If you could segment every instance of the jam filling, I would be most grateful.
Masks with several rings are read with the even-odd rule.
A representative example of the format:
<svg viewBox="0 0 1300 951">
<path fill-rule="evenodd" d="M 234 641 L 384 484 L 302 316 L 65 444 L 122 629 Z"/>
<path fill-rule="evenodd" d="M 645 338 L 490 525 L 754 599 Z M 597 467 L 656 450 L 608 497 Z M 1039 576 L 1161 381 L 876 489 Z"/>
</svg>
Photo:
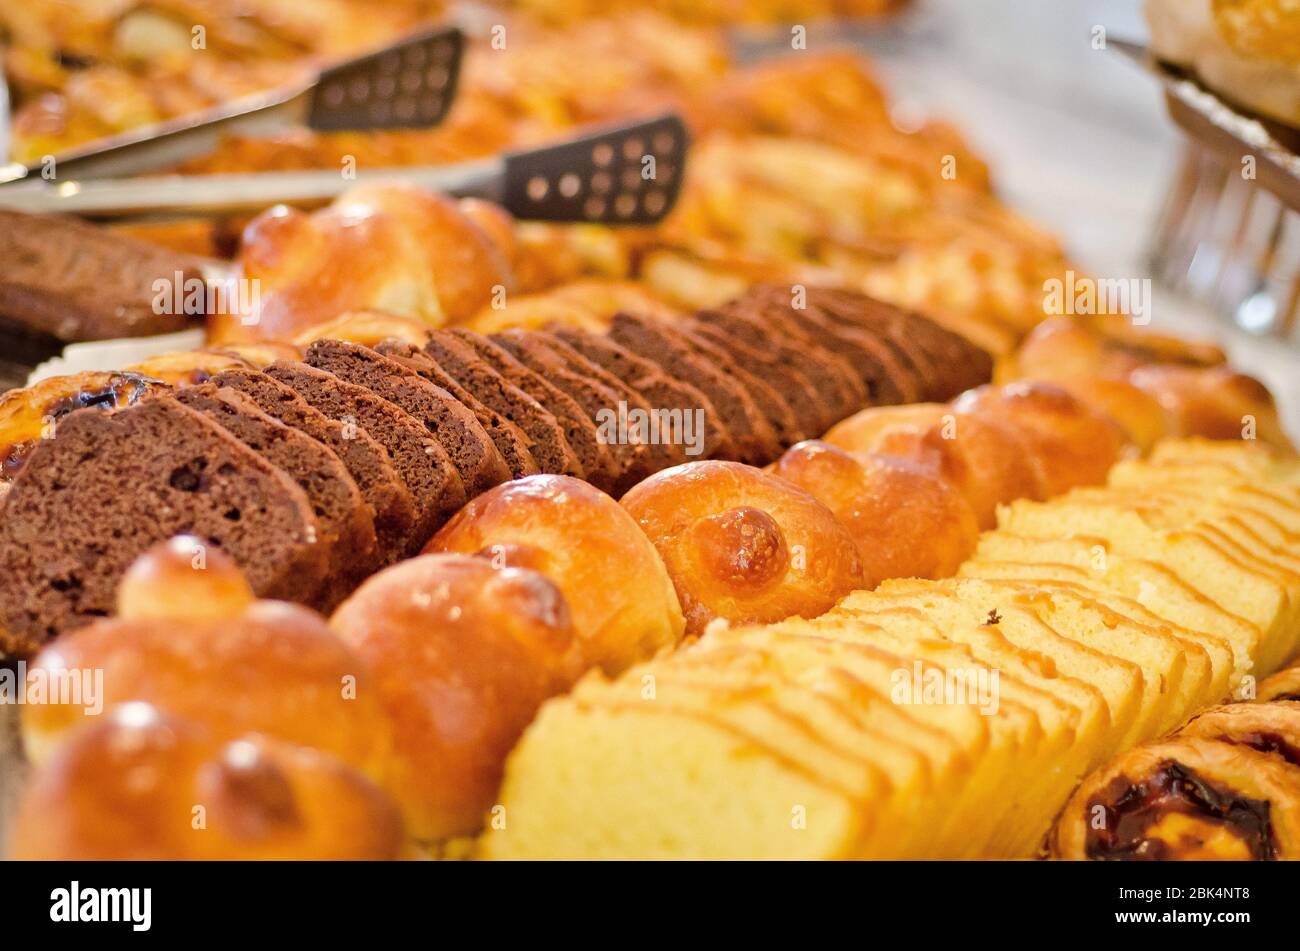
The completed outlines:
<svg viewBox="0 0 1300 951">
<path fill-rule="evenodd" d="M 1279 734 L 1266 731 L 1258 731 L 1231 738 L 1221 738 L 1227 741 L 1246 746 L 1261 752 L 1275 754 L 1280 756 L 1293 766 L 1300 766 L 1300 749 Z"/>
<path fill-rule="evenodd" d="M 1105 810 L 1105 826 L 1101 829 L 1090 828 L 1086 839 L 1086 854 L 1090 859 L 1111 860 L 1165 860 L 1178 858 L 1178 846 L 1147 834 L 1169 812 L 1179 812 L 1221 824 L 1246 845 L 1252 860 L 1276 860 L 1277 852 L 1267 801 L 1243 797 L 1203 779 L 1193 771 L 1175 761 L 1165 761 L 1148 781 L 1135 783 L 1122 776 L 1111 781 L 1098 797 L 1088 803 L 1088 816 L 1099 805 Z"/>
</svg>

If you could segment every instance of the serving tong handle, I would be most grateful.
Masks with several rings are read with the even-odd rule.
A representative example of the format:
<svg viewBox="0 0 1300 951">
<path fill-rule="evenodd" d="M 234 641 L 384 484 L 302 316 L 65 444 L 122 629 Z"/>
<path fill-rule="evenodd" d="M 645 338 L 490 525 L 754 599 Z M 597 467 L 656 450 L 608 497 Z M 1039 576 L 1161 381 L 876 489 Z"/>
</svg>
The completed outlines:
<svg viewBox="0 0 1300 951">
<path fill-rule="evenodd" d="M 501 157 L 448 166 L 388 168 L 361 172 L 348 179 L 336 171 L 286 172 L 196 176 L 165 176 L 145 179 L 37 182 L 0 188 L 0 207 L 31 213 L 61 213 L 104 219 L 166 214 L 234 214 L 260 211 L 276 203 L 310 207 L 322 205 L 363 181 L 402 181 L 459 197 L 481 197 L 497 202 L 520 219 L 617 224 L 654 224 L 672 209 L 680 190 L 688 145 L 687 131 L 678 116 L 669 114 L 542 148 L 511 153 Z"/>
<path fill-rule="evenodd" d="M 55 180 L 69 181 L 122 177 L 170 167 L 214 151 L 225 134 L 237 133 L 262 137 L 297 125 L 324 131 L 432 127 L 444 118 L 456 94 L 464 38 L 457 28 L 443 28 L 408 37 L 381 50 L 324 69 L 304 82 L 236 100 L 199 114 L 123 133 L 56 157 L 53 164 Z M 36 181 L 42 168 L 11 165 L 0 170 L 0 182 Z"/>
</svg>

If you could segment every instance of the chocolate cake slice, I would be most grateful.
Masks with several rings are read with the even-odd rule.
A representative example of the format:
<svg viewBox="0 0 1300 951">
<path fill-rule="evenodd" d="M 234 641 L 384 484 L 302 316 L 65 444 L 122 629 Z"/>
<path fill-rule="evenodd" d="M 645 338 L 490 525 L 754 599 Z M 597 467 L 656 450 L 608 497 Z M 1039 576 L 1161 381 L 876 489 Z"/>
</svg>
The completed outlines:
<svg viewBox="0 0 1300 951">
<path fill-rule="evenodd" d="M 375 351 L 402 364 L 433 384 L 446 390 L 455 398 L 472 411 L 491 439 L 515 478 L 536 474 L 542 471 L 529 449 L 530 440 L 519 427 L 483 403 L 442 368 L 432 357 L 409 342 L 393 339 L 380 342 Z"/>
<path fill-rule="evenodd" d="M 562 426 L 552 413 L 526 393 L 506 380 L 470 347 L 452 335 L 437 330 L 426 345 L 424 350 L 447 372 L 481 401 L 519 427 L 530 440 L 530 452 L 543 472 L 585 478 L 586 472 L 566 437 Z"/>
<path fill-rule="evenodd" d="M 732 461 L 739 459 L 735 440 L 713 403 L 703 391 L 667 372 L 659 365 L 636 354 L 607 337 L 568 327 L 556 326 L 550 329 L 557 338 L 642 394 L 657 416 L 670 422 L 699 418 L 703 421 L 702 433 L 689 433 L 679 426 L 655 425 L 652 429 L 652 441 L 666 442 L 680 447 L 688 460 L 711 458 Z M 699 441 L 691 445 L 692 438 Z"/>
<path fill-rule="evenodd" d="M 799 426 L 793 410 L 782 394 L 761 376 L 748 371 L 741 360 L 734 357 L 730 345 L 725 348 L 695 333 L 688 322 L 672 326 L 682 340 L 686 341 L 698 353 L 732 378 L 743 387 L 769 422 L 781 446 L 785 448 L 806 438 Z"/>
<path fill-rule="evenodd" d="M 440 331 L 455 337 L 471 348 L 506 380 L 521 389 L 553 414 L 562 427 L 566 439 L 584 469 L 585 479 L 603 491 L 611 491 L 617 476 L 617 467 L 607 447 L 598 436 L 593 419 L 580 404 L 561 388 L 532 371 L 507 351 L 484 336 L 465 330 Z"/>
<path fill-rule="evenodd" d="M 608 336 L 615 342 L 663 367 L 667 372 L 696 386 L 708 396 L 731 434 L 740 461 L 755 465 L 766 465 L 778 457 L 782 450 L 777 435 L 748 392 L 722 368 L 702 356 L 665 322 L 620 312 L 612 318 Z"/>
<path fill-rule="evenodd" d="M 264 370 L 268 375 L 294 390 L 310 405 L 330 418 L 368 433 L 384 446 L 415 503 L 415 519 L 400 551 L 401 556 L 417 554 L 431 535 L 467 501 L 465 487 L 458 472 L 444 449 L 429 433 L 421 422 L 367 388 L 348 383 L 329 373 L 298 362 L 280 361 Z"/>
<path fill-rule="evenodd" d="M 720 309 L 725 312 L 754 314 L 777 333 L 803 347 L 819 345 L 845 357 L 866 394 L 865 401 L 859 406 L 888 405 L 916 402 L 923 398 L 924 390 L 920 372 L 908 356 L 876 333 L 838 323 L 814 307 L 793 308 L 788 287 L 760 286 Z"/>
<path fill-rule="evenodd" d="M 304 359 L 308 365 L 331 372 L 341 379 L 366 387 L 420 420 L 443 447 L 460 474 L 468 496 L 472 497 L 510 479 L 512 474 L 491 439 L 470 410 L 445 390 L 430 383 L 415 372 L 363 345 L 339 340 L 318 340 L 308 347 Z"/>
<path fill-rule="evenodd" d="M 317 594 L 308 602 L 328 614 L 362 579 L 380 567 L 378 549 L 372 518 L 354 481 L 339 458 L 327 446 L 263 413 L 252 400 L 232 390 L 222 391 L 209 382 L 177 391 L 175 400 L 205 415 L 290 476 L 305 492 L 317 518 L 318 544 L 328 552 L 328 571 Z"/>
<path fill-rule="evenodd" d="M 716 343 L 731 342 L 752 373 L 758 373 L 764 366 L 794 392 L 803 394 L 804 398 L 791 401 L 793 408 L 808 432 L 821 435 L 835 423 L 869 404 L 869 393 L 861 378 L 844 358 L 812 342 L 793 338 L 744 308 L 739 300 L 724 308 L 696 312 L 691 326 Z"/>
<path fill-rule="evenodd" d="M 596 435 L 613 465 L 612 491 L 617 497 L 652 473 L 648 450 L 638 441 L 620 438 L 617 427 L 603 425 L 606 421 L 617 418 L 621 392 L 606 385 L 593 375 L 585 375 L 574 372 L 529 331 L 515 330 L 490 336 L 491 341 L 506 350 L 523 365 L 572 398 L 596 427 Z"/>
<path fill-rule="evenodd" d="M 582 354 L 550 331 L 525 331 L 535 346 L 543 348 L 572 372 L 596 381 L 613 391 L 625 408 L 625 418 L 649 420 L 654 409 L 642 393 Z M 676 442 L 648 439 L 639 427 L 623 427 L 629 430 L 629 438 L 645 439 L 640 444 L 646 449 L 648 474 L 689 461 L 682 446 Z M 650 373 L 659 373 L 652 365 L 648 365 Z"/>
<path fill-rule="evenodd" d="M 210 420 L 165 395 L 116 411 L 79 410 L 60 422 L 54 439 L 41 441 L 7 495 L 0 524 L 0 651 L 6 656 L 27 656 L 58 634 L 114 613 L 117 583 L 135 558 L 155 543 L 188 533 L 226 552 L 241 567 L 259 597 L 304 601 L 316 592 L 327 568 L 324 551 L 317 541 L 317 522 L 305 492 L 285 473 Z"/>
<path fill-rule="evenodd" d="M 256 370 L 234 369 L 217 374 L 211 381 L 219 387 L 236 390 L 255 402 L 263 412 L 315 439 L 330 448 L 346 467 L 371 513 L 378 547 L 379 564 L 386 564 L 403 556 L 406 538 L 415 520 L 415 505 L 409 490 L 395 468 L 387 450 L 360 426 L 348 427 L 313 408 L 289 387 Z"/>
</svg>

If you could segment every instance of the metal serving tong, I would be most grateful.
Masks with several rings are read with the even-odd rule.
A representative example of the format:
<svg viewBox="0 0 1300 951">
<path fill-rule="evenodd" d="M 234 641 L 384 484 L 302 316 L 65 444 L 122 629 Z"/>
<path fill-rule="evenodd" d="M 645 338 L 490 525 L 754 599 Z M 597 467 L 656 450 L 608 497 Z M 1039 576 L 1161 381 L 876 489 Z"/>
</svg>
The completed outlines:
<svg viewBox="0 0 1300 951">
<path fill-rule="evenodd" d="M 33 182 L 0 187 L 0 207 L 30 213 L 59 213 L 102 219 L 164 214 L 232 214 L 257 212 L 276 204 L 310 207 L 322 205 L 363 181 L 401 181 L 460 197 L 478 197 L 494 201 L 520 219 L 617 224 L 654 224 L 670 212 L 680 191 L 688 144 L 686 127 L 676 115 L 668 114 L 648 120 L 620 126 L 554 145 L 461 164 L 427 167 L 395 167 L 360 172 L 348 179 L 335 170 L 191 176 L 165 176 L 124 180 Z"/>
<path fill-rule="evenodd" d="M 56 179 L 77 181 L 132 175 L 168 167 L 214 151 L 223 135 L 234 133 L 264 135 L 294 126 L 326 131 L 432 127 L 442 121 L 455 96 L 463 48 L 463 35 L 457 28 L 442 28 L 406 38 L 378 51 L 331 66 L 299 82 L 232 101 L 197 114 L 123 133 L 54 157 Z M 8 183 L 6 190 L 25 180 L 39 181 L 41 168 L 12 164 L 0 167 L 0 184 Z"/>
</svg>

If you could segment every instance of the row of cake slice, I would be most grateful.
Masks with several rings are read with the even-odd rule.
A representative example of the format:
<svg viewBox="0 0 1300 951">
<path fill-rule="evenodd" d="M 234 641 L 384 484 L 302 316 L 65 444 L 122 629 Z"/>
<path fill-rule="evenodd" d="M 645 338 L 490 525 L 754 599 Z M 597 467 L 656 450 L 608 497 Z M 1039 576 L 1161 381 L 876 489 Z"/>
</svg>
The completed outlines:
<svg viewBox="0 0 1300 951">
<path fill-rule="evenodd" d="M 1300 469 L 1250 445 L 1168 442 L 1147 462 L 1119 463 L 1104 489 L 1080 489 L 1048 502 L 1021 501 L 1006 507 L 955 580 L 891 582 L 850 596 L 821 618 L 710 631 L 697 645 L 639 666 L 613 681 L 588 677 L 570 697 L 548 703 L 511 757 L 501 801 L 510 825 L 484 833 L 482 852 L 494 858 L 952 858 L 1031 856 L 1080 777 L 1118 752 L 1175 728 L 1189 716 L 1248 688 L 1295 655 L 1300 642 Z"/>
<path fill-rule="evenodd" d="M 616 315 L 604 336 L 575 330 L 511 331 L 487 337 L 457 329 L 435 331 L 423 348 L 391 339 L 372 348 L 343 340 L 317 340 L 299 361 L 224 370 L 202 383 L 174 389 L 152 384 L 138 389 L 139 403 L 110 413 L 72 413 L 30 455 L 5 499 L 0 528 L 3 653 L 22 655 L 56 634 L 108 612 L 119 573 L 151 543 L 179 532 L 194 533 L 234 555 L 260 594 L 328 609 L 381 566 L 411 555 L 468 499 L 508 479 L 543 472 L 577 476 L 616 496 L 654 472 L 698 457 L 767 464 L 788 446 L 865 407 L 918 398 L 941 399 L 989 378 L 988 355 L 929 321 L 855 294 L 812 290 L 798 308 L 787 289 L 761 288 L 723 308 L 671 323 L 627 314 Z M 642 420 L 666 411 L 679 427 L 666 433 L 627 427 L 639 409 Z"/>
</svg>

